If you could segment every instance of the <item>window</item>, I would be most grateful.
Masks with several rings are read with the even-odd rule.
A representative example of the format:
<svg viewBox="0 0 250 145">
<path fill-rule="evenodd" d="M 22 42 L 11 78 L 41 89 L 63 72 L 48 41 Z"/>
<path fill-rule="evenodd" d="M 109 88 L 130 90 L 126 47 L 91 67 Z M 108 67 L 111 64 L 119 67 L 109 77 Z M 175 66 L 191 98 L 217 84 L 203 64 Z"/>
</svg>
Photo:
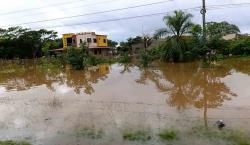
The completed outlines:
<svg viewBox="0 0 250 145">
<path fill-rule="evenodd" d="M 92 42 L 92 39 L 91 38 L 87 38 L 87 42 L 90 43 Z"/>
<path fill-rule="evenodd" d="M 103 43 L 106 43 L 106 39 L 103 39 Z"/>
<path fill-rule="evenodd" d="M 84 43 L 83 42 L 81 38 L 80 40 L 80 44 Z"/>
<path fill-rule="evenodd" d="M 97 39 L 95 37 L 94 39 L 94 43 L 97 43 Z"/>
</svg>

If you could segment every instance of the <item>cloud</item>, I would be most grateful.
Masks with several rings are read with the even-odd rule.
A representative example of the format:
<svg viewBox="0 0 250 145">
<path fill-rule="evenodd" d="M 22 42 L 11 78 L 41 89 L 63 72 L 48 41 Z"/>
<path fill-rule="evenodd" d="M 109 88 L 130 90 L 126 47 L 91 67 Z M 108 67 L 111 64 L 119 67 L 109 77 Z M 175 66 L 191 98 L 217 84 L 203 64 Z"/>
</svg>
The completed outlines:
<svg viewBox="0 0 250 145">
<path fill-rule="evenodd" d="M 0 26 L 10 25 L 20 23 L 48 19 L 89 13 L 113 9 L 156 2 L 163 1 L 163 0 L 112 0 L 52 0 L 9 0 L 1 2 L 1 13 L 44 6 L 44 8 L 21 12 L 9 15 L 0 15 L 1 20 L 0 22 Z M 111 22 L 85 25 L 51 28 L 59 32 L 59 34 L 65 33 L 87 31 L 95 31 L 102 34 L 108 34 L 110 38 L 119 41 L 125 40 L 128 37 L 142 34 L 142 31 L 150 33 L 157 29 L 165 26 L 162 20 L 163 15 L 158 16 L 148 17 L 136 19 L 126 20 Z M 172 0 L 174 1 L 155 5 L 132 9 L 87 16 L 61 20 L 33 24 L 23 25 L 25 27 L 35 28 L 40 27 L 61 26 L 79 23 L 104 20 L 124 17 L 141 15 L 162 12 L 172 11 L 178 9 L 184 9 L 199 6 L 201 6 L 201 0 Z M 207 21 L 227 21 L 235 24 L 239 26 L 243 33 L 250 33 L 250 20 L 245 18 L 250 18 L 250 11 L 249 7 L 244 7 L 240 8 L 233 8 L 213 10 L 208 10 L 207 17 Z M 241 3 L 248 2 L 248 0 L 209 0 L 206 5 L 216 5 L 234 3 Z M 188 11 L 194 15 L 193 21 L 197 23 L 201 23 L 201 16 L 199 11 L 192 10 Z M 68 4 L 62 5 L 52 5 L 56 3 L 64 3 L 69 2 Z"/>
</svg>

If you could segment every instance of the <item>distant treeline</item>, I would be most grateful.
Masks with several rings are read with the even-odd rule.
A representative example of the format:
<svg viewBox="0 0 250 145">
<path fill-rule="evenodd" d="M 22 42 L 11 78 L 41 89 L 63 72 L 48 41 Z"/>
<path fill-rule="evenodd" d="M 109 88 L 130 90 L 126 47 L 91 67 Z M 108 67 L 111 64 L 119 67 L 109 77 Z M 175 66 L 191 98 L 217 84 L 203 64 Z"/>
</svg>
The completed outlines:
<svg viewBox="0 0 250 145">
<path fill-rule="evenodd" d="M 49 45 L 50 49 L 63 47 L 62 46 L 62 40 L 58 38 L 57 33 L 57 32 L 47 30 L 43 29 L 37 30 L 25 29 L 21 27 L 13 27 L 6 29 L 1 29 L 0 27 L 0 58 L 3 59 L 24 58 L 31 58 L 38 57 L 42 56 L 42 48 Z"/>
</svg>

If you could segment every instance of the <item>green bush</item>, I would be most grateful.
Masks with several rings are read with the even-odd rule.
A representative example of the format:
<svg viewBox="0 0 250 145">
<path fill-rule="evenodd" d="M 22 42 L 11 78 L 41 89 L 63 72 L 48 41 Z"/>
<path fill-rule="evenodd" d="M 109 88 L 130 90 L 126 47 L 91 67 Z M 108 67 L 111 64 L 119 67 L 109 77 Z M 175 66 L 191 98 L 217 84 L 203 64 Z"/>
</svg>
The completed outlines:
<svg viewBox="0 0 250 145">
<path fill-rule="evenodd" d="M 148 67 L 148 66 L 154 59 L 154 57 L 152 53 L 149 52 L 151 51 L 144 51 L 140 52 L 140 65 L 141 63 L 143 67 Z"/>
<path fill-rule="evenodd" d="M 250 55 L 250 38 L 244 38 L 246 39 L 241 39 L 235 40 L 231 42 L 228 50 L 230 54 L 237 55 Z"/>
<path fill-rule="evenodd" d="M 123 138 L 124 140 L 135 141 L 148 141 L 152 139 L 152 136 L 149 131 L 141 130 L 137 130 L 139 131 L 127 131 L 123 132 Z"/>
<path fill-rule="evenodd" d="M 163 130 L 157 135 L 161 138 L 159 139 L 170 141 L 170 140 L 174 140 L 177 139 L 177 133 L 176 132 L 171 130 L 166 129 L 164 130 Z"/>
</svg>

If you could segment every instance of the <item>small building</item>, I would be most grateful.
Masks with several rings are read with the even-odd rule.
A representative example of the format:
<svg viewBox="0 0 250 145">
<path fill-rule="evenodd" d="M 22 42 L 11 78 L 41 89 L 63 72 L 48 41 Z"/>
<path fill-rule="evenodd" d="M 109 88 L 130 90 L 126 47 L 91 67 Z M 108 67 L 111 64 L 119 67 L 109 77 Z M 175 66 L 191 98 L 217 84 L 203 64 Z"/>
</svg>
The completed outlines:
<svg viewBox="0 0 250 145">
<path fill-rule="evenodd" d="M 224 40 L 232 40 L 239 39 L 250 38 L 250 35 L 248 34 L 240 34 L 234 33 L 232 34 L 228 34 L 222 37 Z"/>
<path fill-rule="evenodd" d="M 81 45 L 81 44 L 85 43 L 91 52 L 96 55 L 108 56 L 112 54 L 112 47 L 110 47 L 108 46 L 108 42 L 107 35 L 99 35 L 94 32 L 83 32 L 74 34 L 73 33 L 67 34 L 63 34 L 63 47 L 66 48 L 71 46 L 79 48 Z"/>
</svg>

